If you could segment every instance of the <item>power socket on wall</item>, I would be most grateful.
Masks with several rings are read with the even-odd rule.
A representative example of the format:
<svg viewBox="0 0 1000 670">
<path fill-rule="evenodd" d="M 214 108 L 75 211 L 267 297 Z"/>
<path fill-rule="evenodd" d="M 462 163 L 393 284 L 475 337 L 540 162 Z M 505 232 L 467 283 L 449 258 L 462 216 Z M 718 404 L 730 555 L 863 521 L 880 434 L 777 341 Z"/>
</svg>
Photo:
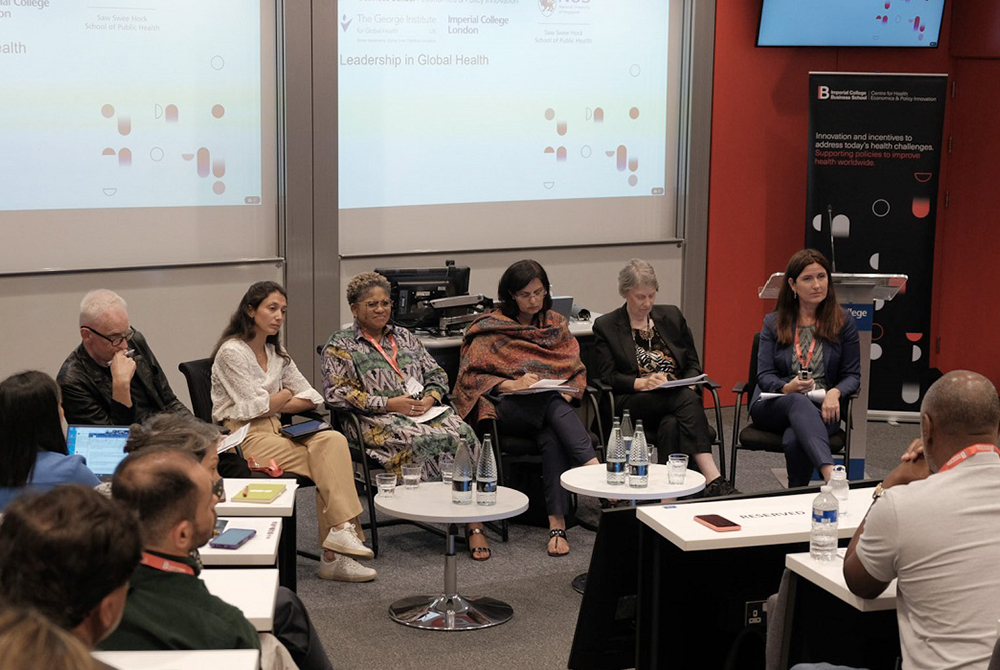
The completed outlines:
<svg viewBox="0 0 1000 670">
<path fill-rule="evenodd" d="M 766 614 L 765 609 L 766 601 L 762 600 L 756 601 L 747 601 L 745 604 L 745 626 L 764 626 L 766 623 Z"/>
</svg>

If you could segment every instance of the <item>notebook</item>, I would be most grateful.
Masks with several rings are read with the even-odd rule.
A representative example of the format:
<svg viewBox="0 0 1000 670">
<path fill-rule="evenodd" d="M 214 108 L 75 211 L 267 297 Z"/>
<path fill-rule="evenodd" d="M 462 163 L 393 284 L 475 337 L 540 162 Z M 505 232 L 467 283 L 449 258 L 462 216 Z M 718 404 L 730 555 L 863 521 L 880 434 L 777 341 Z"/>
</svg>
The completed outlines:
<svg viewBox="0 0 1000 670">
<path fill-rule="evenodd" d="M 117 466 L 125 458 L 124 446 L 129 436 L 129 426 L 97 426 L 69 425 L 67 439 L 68 454 L 81 454 L 86 460 L 88 468 L 103 481 L 109 481 Z"/>
<path fill-rule="evenodd" d="M 267 504 L 272 502 L 278 498 L 286 489 L 286 485 L 282 484 L 262 483 L 254 483 L 247 486 L 231 497 L 231 502 L 243 502 Z"/>
</svg>

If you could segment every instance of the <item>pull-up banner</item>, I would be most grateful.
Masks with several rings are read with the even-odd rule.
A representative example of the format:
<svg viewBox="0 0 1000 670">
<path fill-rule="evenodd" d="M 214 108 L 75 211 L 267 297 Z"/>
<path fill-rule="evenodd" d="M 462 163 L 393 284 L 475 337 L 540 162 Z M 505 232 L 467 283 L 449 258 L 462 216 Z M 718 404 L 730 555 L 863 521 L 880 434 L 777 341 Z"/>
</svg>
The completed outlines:
<svg viewBox="0 0 1000 670">
<path fill-rule="evenodd" d="M 829 254 L 837 272 L 906 274 L 909 278 L 905 287 L 891 302 L 876 301 L 872 331 L 869 409 L 916 412 L 927 385 L 935 225 L 943 120 L 947 82 L 946 75 L 810 73 L 809 159 L 808 163 L 806 245 Z"/>
</svg>

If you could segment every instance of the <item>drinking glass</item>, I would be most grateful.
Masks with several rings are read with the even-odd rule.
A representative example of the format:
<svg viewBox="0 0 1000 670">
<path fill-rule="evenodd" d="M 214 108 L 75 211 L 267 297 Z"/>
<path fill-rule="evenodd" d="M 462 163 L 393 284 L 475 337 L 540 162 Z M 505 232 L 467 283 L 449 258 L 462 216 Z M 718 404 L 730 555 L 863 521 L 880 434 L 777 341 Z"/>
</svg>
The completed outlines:
<svg viewBox="0 0 1000 670">
<path fill-rule="evenodd" d="M 402 469 L 404 485 L 406 489 L 414 489 L 418 488 L 421 476 L 422 467 L 419 465 L 404 465 Z"/>
<path fill-rule="evenodd" d="M 384 498 L 393 498 L 395 489 L 396 488 L 397 478 L 395 474 L 388 473 L 386 474 L 377 474 L 376 477 L 379 494 Z"/>
</svg>

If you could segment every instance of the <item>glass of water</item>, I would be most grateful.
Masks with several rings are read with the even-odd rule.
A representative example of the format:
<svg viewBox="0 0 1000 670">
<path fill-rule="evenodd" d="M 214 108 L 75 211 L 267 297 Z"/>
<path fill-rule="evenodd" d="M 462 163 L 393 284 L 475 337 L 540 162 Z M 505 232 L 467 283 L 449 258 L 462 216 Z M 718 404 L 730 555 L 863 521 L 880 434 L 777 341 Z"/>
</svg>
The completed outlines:
<svg viewBox="0 0 1000 670">
<path fill-rule="evenodd" d="M 377 474 L 376 477 L 379 494 L 384 498 L 393 498 L 397 482 L 397 478 L 395 474 L 388 473 L 386 474 Z"/>
<path fill-rule="evenodd" d="M 438 461 L 443 483 L 450 485 L 452 481 L 454 465 L 454 457 L 448 452 L 440 454 Z"/>
<path fill-rule="evenodd" d="M 421 476 L 422 467 L 419 465 L 404 465 L 402 468 L 404 487 L 407 489 L 414 489 L 418 488 Z"/>
<path fill-rule="evenodd" d="M 688 463 L 688 454 L 670 454 L 668 458 L 668 484 L 684 484 Z"/>
</svg>

